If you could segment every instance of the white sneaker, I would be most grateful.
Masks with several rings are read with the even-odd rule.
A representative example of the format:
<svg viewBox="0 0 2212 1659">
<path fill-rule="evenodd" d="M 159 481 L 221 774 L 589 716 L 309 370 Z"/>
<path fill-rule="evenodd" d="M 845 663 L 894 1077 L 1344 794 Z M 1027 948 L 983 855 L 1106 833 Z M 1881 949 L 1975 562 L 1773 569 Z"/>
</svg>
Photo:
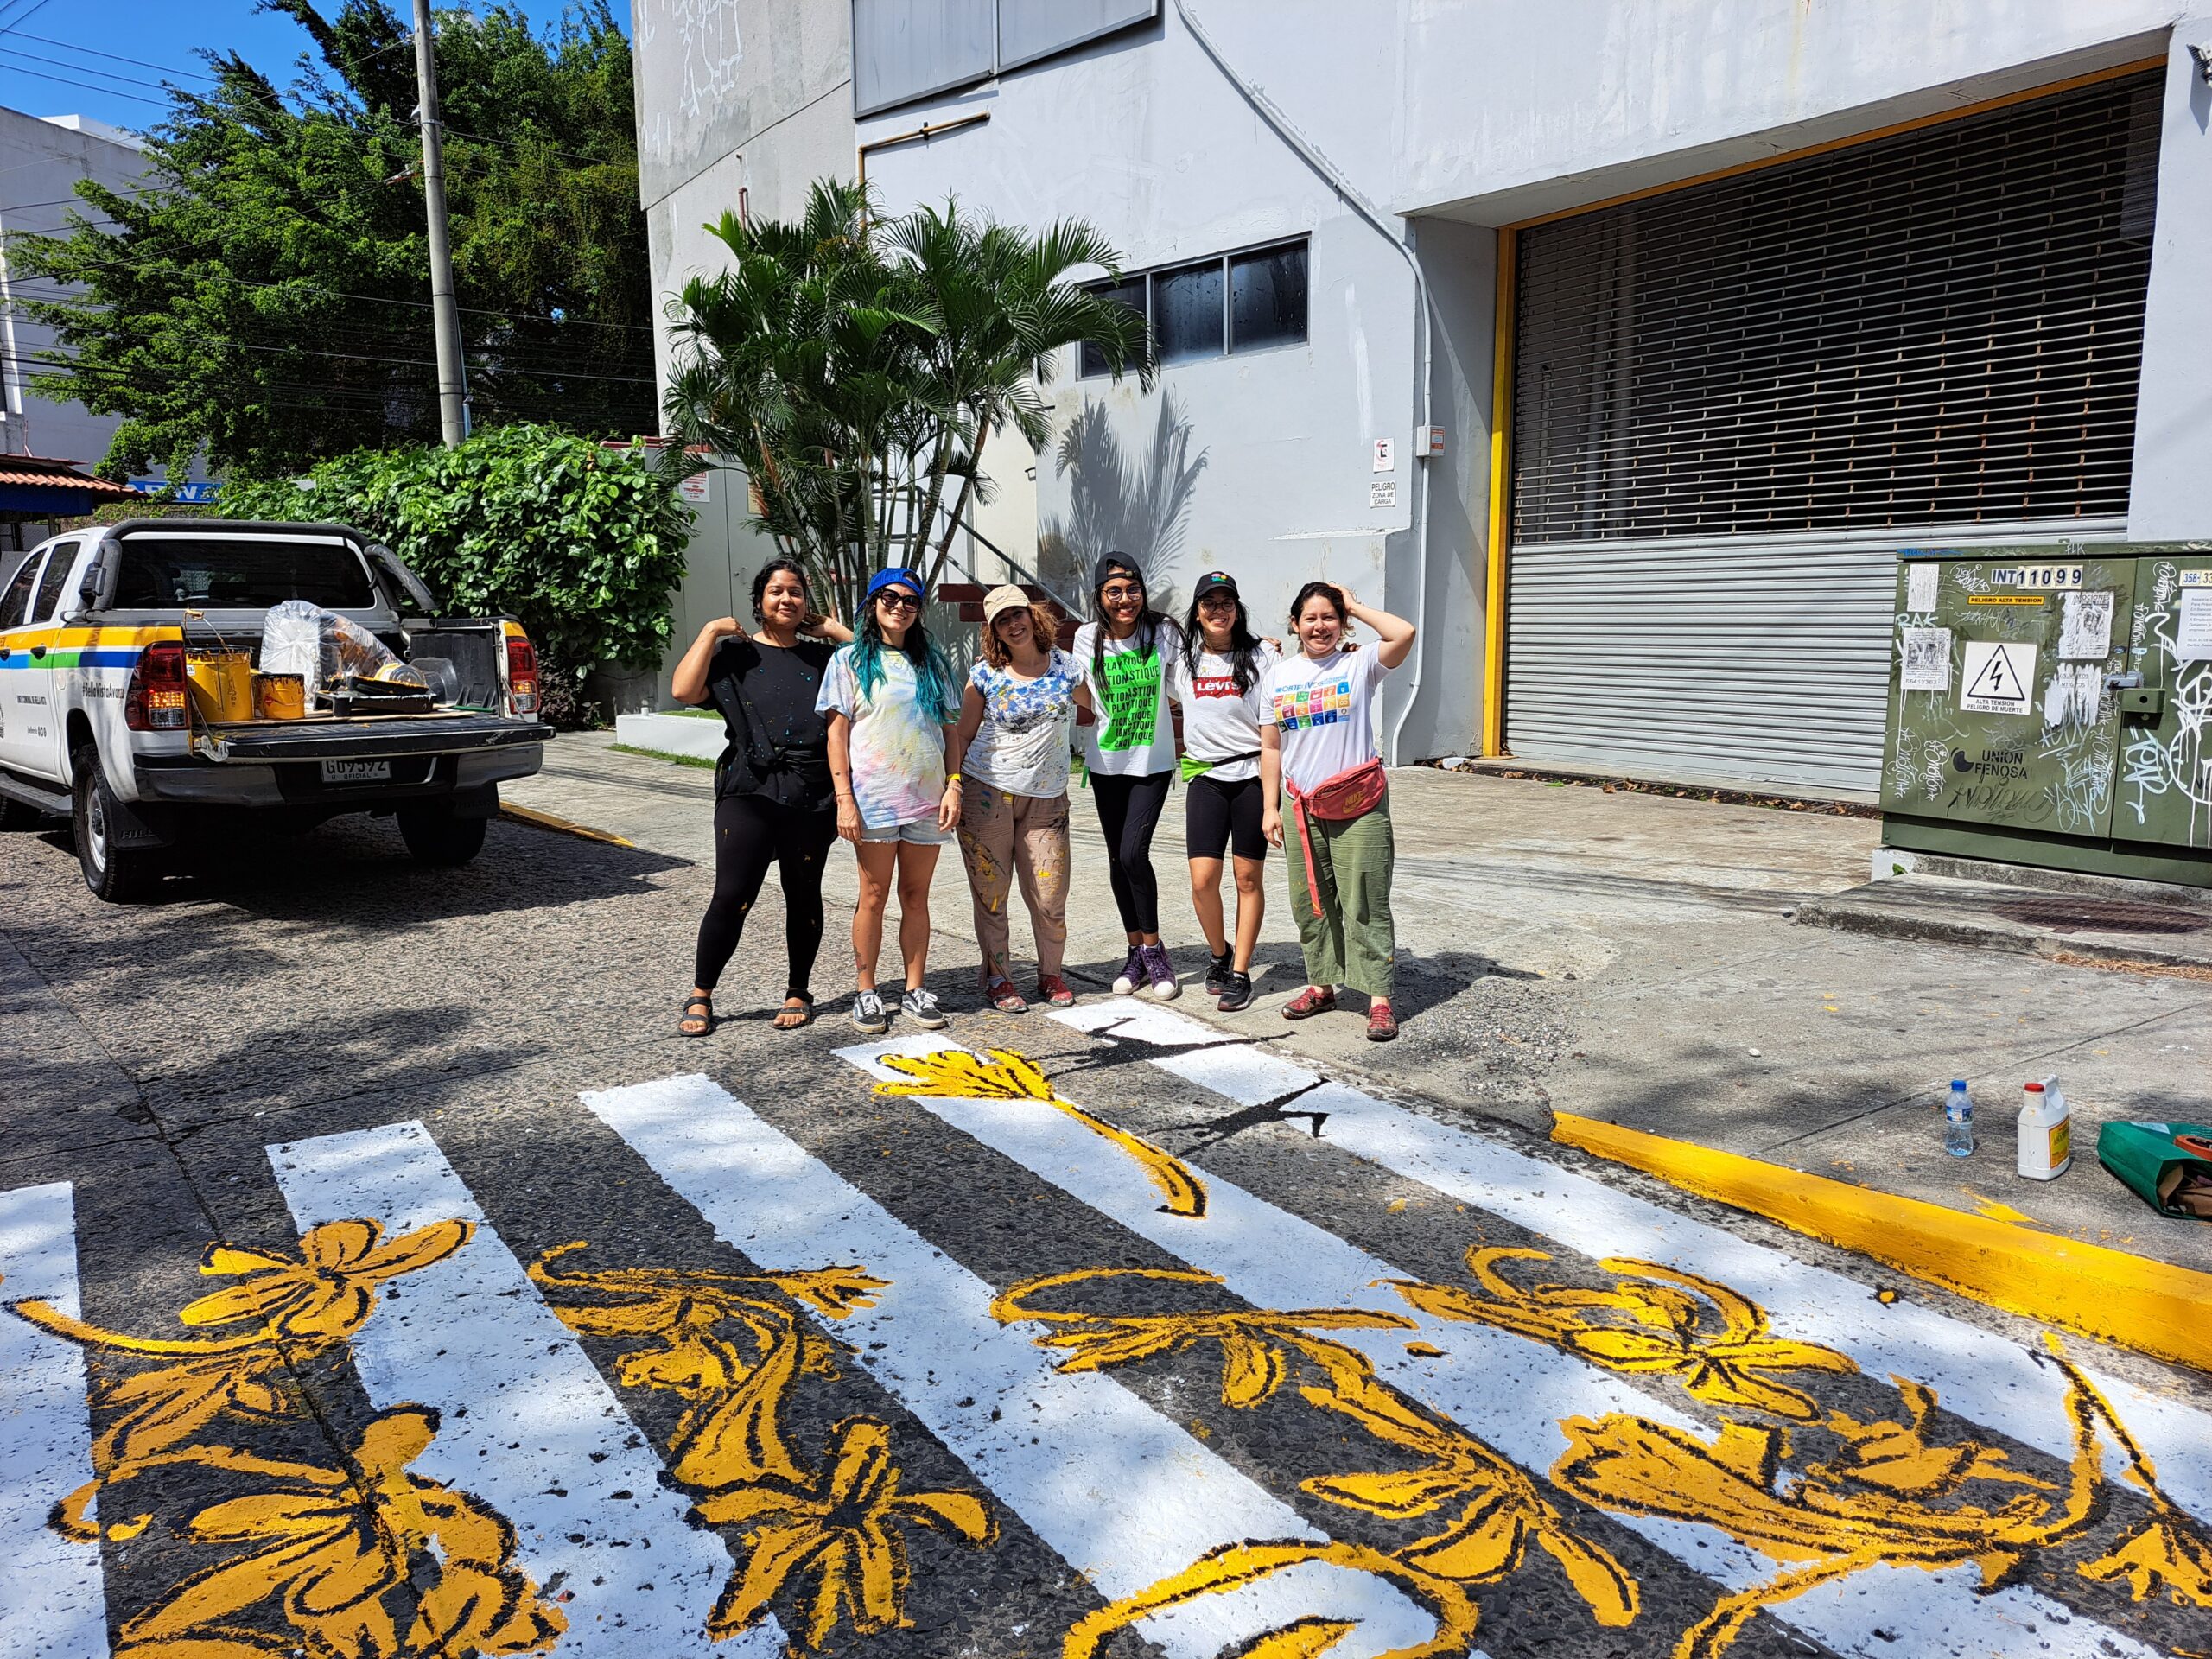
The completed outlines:
<svg viewBox="0 0 2212 1659">
<path fill-rule="evenodd" d="M 924 1027 L 936 1029 L 945 1027 L 947 1020 L 940 1008 L 936 996 L 925 988 L 914 988 L 906 990 L 900 1000 L 900 1009 L 905 1015 Z"/>
</svg>

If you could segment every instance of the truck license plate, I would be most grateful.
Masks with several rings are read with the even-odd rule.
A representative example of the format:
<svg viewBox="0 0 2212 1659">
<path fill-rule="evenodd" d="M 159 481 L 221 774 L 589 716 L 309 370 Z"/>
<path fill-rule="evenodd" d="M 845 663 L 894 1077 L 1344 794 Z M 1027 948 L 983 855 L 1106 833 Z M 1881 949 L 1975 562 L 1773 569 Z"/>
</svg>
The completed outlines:
<svg viewBox="0 0 2212 1659">
<path fill-rule="evenodd" d="M 388 760 L 326 760 L 321 761 L 321 781 L 327 785 L 354 785 L 391 781 L 391 762 Z"/>
</svg>

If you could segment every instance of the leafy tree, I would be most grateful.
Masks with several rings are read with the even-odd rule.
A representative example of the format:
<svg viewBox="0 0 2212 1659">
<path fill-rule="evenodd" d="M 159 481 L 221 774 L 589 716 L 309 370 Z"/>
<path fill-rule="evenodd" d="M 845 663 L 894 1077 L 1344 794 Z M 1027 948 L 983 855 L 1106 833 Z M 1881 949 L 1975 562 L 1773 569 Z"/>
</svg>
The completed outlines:
<svg viewBox="0 0 2212 1659">
<path fill-rule="evenodd" d="M 205 92 L 173 89 L 169 116 L 149 135 L 149 181 L 134 194 L 80 181 L 77 192 L 113 229 L 77 215 L 66 235 L 13 238 L 8 254 L 18 275 L 83 285 L 76 296 L 31 307 L 62 341 L 37 389 L 124 418 L 100 470 L 118 477 L 163 462 L 179 477 L 204 447 L 216 469 L 273 477 L 344 452 L 435 438 L 439 427 L 410 33 L 390 0 L 345 0 L 327 19 L 311 0 L 267 0 L 308 30 L 319 59 L 285 90 L 236 54 L 205 54 L 216 85 Z M 589 433 L 627 436 L 653 425 L 649 276 L 637 184 L 631 54 L 606 0 L 583 0 L 543 36 L 512 9 L 440 12 L 435 34 L 456 283 L 476 423 L 550 420 Z"/>
<path fill-rule="evenodd" d="M 939 571 L 971 500 L 988 498 L 979 457 L 990 435 L 1011 426 L 1037 449 L 1051 441 L 1050 407 L 1041 392 L 1061 349 L 1092 341 L 1117 374 L 1134 364 L 1149 383 L 1154 362 L 1141 316 L 1071 279 L 1087 267 L 1116 271 L 1119 256 L 1090 226 L 1070 221 L 1035 234 L 962 215 L 956 204 L 880 221 L 858 186 L 821 181 L 799 222 L 744 222 L 728 213 L 713 231 L 732 256 L 722 273 L 690 281 L 674 308 L 676 365 L 665 406 L 671 433 L 732 460 L 749 474 L 760 525 L 848 609 L 870 572 L 891 561 Z"/>
<path fill-rule="evenodd" d="M 344 522 L 391 547 L 428 583 L 449 613 L 515 615 L 546 659 L 547 678 L 563 674 L 570 693 L 592 665 L 611 660 L 638 667 L 658 666 L 670 639 L 669 591 L 682 579 L 690 530 L 689 512 L 675 496 L 667 475 L 638 450 L 613 450 L 582 437 L 542 427 L 513 425 L 480 431 L 461 446 L 358 451 L 319 464 L 305 479 L 226 482 L 218 511 L 241 518 Z"/>
</svg>

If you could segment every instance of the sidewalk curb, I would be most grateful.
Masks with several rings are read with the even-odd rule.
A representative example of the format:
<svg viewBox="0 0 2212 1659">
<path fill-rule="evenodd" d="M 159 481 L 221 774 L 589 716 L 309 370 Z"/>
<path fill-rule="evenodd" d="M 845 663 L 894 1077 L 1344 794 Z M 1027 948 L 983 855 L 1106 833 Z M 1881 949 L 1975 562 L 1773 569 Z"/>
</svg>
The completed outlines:
<svg viewBox="0 0 2212 1659">
<path fill-rule="evenodd" d="M 635 849 L 636 843 L 623 837 L 531 808 L 502 803 L 499 816 L 538 828 L 620 848 Z"/>
<path fill-rule="evenodd" d="M 2028 1227 L 1967 1213 L 1591 1118 L 1557 1112 L 1553 1139 L 1652 1174 L 1669 1183 L 1894 1267 L 1975 1300 L 2164 1359 L 2212 1372 L 2212 1275 Z"/>
<path fill-rule="evenodd" d="M 2088 965 L 2192 979 L 2212 977 L 2212 964 L 2201 951 L 2176 951 L 2149 944 L 2110 944 L 2099 941 L 2057 938 L 1948 917 L 1911 915 L 1899 909 L 1837 902 L 1834 895 L 1800 902 L 1793 919 L 1797 925 L 1818 926 L 1871 937 L 1957 945 L 2038 957 L 2069 965 Z"/>
</svg>

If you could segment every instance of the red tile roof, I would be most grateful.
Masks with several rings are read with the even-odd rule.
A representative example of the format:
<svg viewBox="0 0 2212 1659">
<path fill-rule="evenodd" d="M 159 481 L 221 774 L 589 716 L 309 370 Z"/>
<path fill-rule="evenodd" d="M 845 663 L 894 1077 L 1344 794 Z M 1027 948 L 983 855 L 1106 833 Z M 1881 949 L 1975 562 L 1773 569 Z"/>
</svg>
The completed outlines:
<svg viewBox="0 0 2212 1659">
<path fill-rule="evenodd" d="M 124 498 L 137 493 L 126 486 L 89 476 L 76 470 L 78 463 L 69 461 L 0 453 L 0 486 L 64 487 L 105 496 Z"/>
</svg>

